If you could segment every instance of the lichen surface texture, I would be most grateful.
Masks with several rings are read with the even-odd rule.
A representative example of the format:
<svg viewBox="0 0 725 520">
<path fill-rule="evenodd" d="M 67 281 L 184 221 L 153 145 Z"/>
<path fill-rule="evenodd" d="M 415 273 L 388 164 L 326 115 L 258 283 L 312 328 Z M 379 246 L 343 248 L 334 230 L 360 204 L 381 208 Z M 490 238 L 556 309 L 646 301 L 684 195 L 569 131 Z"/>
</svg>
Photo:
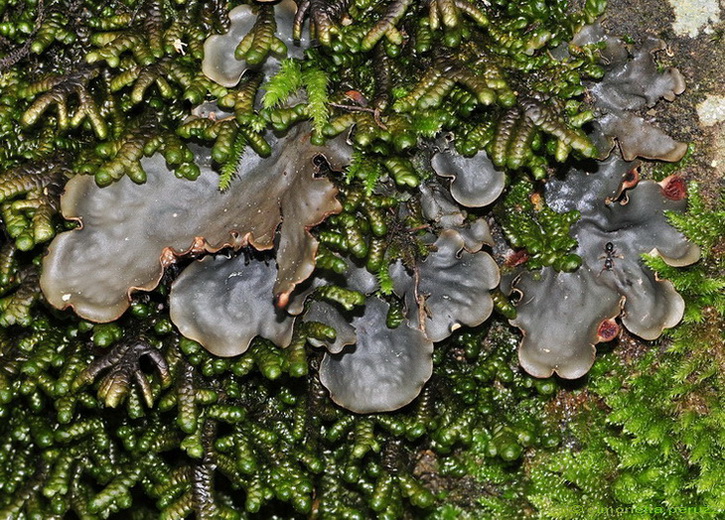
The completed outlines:
<svg viewBox="0 0 725 520">
<path fill-rule="evenodd" d="M 712 18 L 705 32 L 686 35 L 672 26 L 670 6 L 657 0 L 476 0 L 4 0 L 0 10 L 0 520 L 93 519 L 389 519 L 664 519 L 725 518 L 725 208 L 722 171 L 725 121 L 698 124 L 696 104 L 723 96 L 724 25 Z"/>
</svg>

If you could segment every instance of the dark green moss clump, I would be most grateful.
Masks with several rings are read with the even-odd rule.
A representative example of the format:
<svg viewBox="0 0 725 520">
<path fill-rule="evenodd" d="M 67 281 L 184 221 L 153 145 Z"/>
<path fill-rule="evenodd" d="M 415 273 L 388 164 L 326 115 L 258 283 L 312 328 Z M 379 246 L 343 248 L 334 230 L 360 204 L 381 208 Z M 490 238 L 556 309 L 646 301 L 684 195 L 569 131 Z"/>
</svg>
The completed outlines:
<svg viewBox="0 0 725 520">
<path fill-rule="evenodd" d="M 69 325 L 36 317 L 33 326 L 18 342 L 3 338 L 2 410 L 8 440 L 2 447 L 4 516 L 27 514 L 48 518 L 71 512 L 88 519 L 123 510 L 147 510 L 164 518 L 181 518 L 195 511 L 201 518 L 245 518 L 255 513 L 273 511 L 291 518 L 313 514 L 322 518 L 402 517 L 406 511 L 425 517 L 446 502 L 472 506 L 457 494 L 457 482 L 473 472 L 468 459 L 471 453 L 480 454 L 484 467 L 514 468 L 528 449 L 557 446 L 557 433 L 547 433 L 542 405 L 556 389 L 556 382 L 522 376 L 511 359 L 511 343 L 500 326 L 495 334 L 469 333 L 437 351 L 437 375 L 418 400 L 399 413 L 356 416 L 334 406 L 312 372 L 320 355 L 305 353 L 304 330 L 286 351 L 259 339 L 245 355 L 229 359 L 214 358 L 194 342 L 176 337 L 164 316 L 161 294 L 155 293 L 134 303 L 129 317 L 112 325 Z"/>
<path fill-rule="evenodd" d="M 528 269 L 536 269 L 546 266 L 551 266 L 560 271 L 572 272 L 581 265 L 581 258 L 571 251 L 577 245 L 576 240 L 571 237 L 569 231 L 572 224 L 578 220 L 579 212 L 574 210 L 564 213 L 558 213 L 549 208 L 541 194 L 534 192 L 534 186 L 525 179 L 513 185 L 504 199 L 504 205 L 500 208 L 498 216 L 502 229 L 515 251 L 508 260 L 511 267 L 525 263 Z"/>
</svg>

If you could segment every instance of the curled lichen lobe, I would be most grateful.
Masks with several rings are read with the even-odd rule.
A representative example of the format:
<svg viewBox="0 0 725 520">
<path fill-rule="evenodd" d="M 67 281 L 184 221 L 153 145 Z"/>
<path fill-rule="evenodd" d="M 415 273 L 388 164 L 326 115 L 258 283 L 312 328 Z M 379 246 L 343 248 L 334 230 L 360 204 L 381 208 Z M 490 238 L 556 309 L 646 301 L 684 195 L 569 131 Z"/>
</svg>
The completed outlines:
<svg viewBox="0 0 725 520">
<path fill-rule="evenodd" d="M 597 330 L 597 337 L 600 342 L 607 342 L 611 341 L 617 337 L 620 331 L 620 328 L 616 321 L 612 319 L 606 319 L 601 322 Z"/>
<path fill-rule="evenodd" d="M 684 266 L 699 260 L 699 249 L 669 224 L 666 213 L 685 210 L 685 185 L 680 177 L 671 176 L 660 184 L 653 181 L 638 181 L 637 168 L 613 155 L 592 173 L 572 171 L 564 180 L 549 181 L 546 195 L 547 203 L 559 211 L 579 210 L 581 217 L 571 228 L 572 236 L 578 241 L 577 253 L 583 260 L 582 267 L 573 273 L 558 273 L 550 268 L 544 268 L 538 278 L 524 272 L 513 284 L 523 295 L 517 306 L 518 315 L 511 323 L 521 328 L 525 335 L 518 354 L 522 365 L 532 375 L 546 377 L 555 372 L 566 378 L 581 377 L 594 363 L 595 343 L 613 340 L 619 329 L 616 318 L 632 333 L 646 340 L 657 339 L 664 329 L 673 327 L 683 318 L 684 301 L 670 282 L 658 278 L 640 259 L 643 254 L 656 253 L 669 265 Z"/>
<path fill-rule="evenodd" d="M 671 175 L 659 183 L 663 194 L 668 199 L 674 201 L 680 201 L 685 199 L 687 195 L 687 188 L 686 181 L 681 177 L 677 175 Z"/>
</svg>

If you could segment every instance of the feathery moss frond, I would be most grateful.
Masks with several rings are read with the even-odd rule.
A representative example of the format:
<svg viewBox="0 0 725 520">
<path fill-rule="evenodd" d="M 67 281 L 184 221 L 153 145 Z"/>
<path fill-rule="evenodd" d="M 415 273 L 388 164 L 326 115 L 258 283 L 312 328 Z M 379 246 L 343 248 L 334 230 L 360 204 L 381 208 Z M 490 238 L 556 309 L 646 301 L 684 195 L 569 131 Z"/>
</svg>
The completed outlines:
<svg viewBox="0 0 725 520">
<path fill-rule="evenodd" d="M 282 61 L 279 72 L 264 84 L 265 93 L 262 100 L 263 107 L 268 109 L 282 104 L 303 85 L 303 78 L 301 66 L 298 60 L 289 58 Z"/>
<path fill-rule="evenodd" d="M 239 165 L 246 145 L 246 140 L 241 132 L 236 136 L 231 152 L 227 161 L 223 163 L 220 169 L 219 186 L 219 191 L 224 191 L 228 189 L 232 181 L 237 174 Z"/>
<path fill-rule="evenodd" d="M 302 74 L 302 81 L 306 90 L 308 99 L 308 107 L 307 111 L 309 116 L 312 120 L 313 128 L 318 135 L 322 135 L 323 130 L 328 122 L 329 114 L 328 101 L 329 103 L 328 90 L 328 77 L 324 72 L 315 67 L 307 67 Z"/>
</svg>

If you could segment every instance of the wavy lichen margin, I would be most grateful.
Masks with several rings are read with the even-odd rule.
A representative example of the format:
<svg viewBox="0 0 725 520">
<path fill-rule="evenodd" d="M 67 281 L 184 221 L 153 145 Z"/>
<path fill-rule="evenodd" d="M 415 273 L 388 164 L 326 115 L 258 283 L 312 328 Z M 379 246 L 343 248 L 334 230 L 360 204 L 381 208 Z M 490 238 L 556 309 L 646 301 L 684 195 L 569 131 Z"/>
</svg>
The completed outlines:
<svg viewBox="0 0 725 520">
<path fill-rule="evenodd" d="M 226 247 L 240 248 L 249 245 L 258 250 L 275 248 L 275 235 L 279 226 L 279 239 L 275 249 L 279 270 L 274 288 L 275 303 L 284 308 L 294 287 L 312 274 L 318 242 L 307 231 L 342 208 L 336 198 L 337 190 L 328 179 L 317 177 L 316 157 L 323 156 L 334 170 L 341 169 L 347 162 L 349 149 L 343 140 L 334 140 L 325 147 L 312 145 L 307 126 L 297 126 L 281 138 L 270 137 L 274 151 L 268 159 L 249 153 L 242 157 L 239 177 L 225 193 L 217 190 L 217 175 L 211 170 L 210 152 L 200 148 L 196 154 L 203 173 L 196 181 L 181 180 L 168 171 L 162 157 L 158 154 L 142 161 L 149 177 L 145 184 L 138 185 L 125 178 L 107 188 L 98 188 L 90 176 L 77 176 L 69 182 L 60 203 L 64 217 L 82 222 L 81 228 L 60 234 L 52 243 L 44 260 L 41 287 L 48 301 L 60 310 L 72 306 L 80 316 L 93 321 L 106 322 L 116 320 L 129 306 L 131 293 L 138 290 L 151 290 L 159 283 L 165 268 L 181 256 L 204 252 L 214 252 Z"/>
</svg>

